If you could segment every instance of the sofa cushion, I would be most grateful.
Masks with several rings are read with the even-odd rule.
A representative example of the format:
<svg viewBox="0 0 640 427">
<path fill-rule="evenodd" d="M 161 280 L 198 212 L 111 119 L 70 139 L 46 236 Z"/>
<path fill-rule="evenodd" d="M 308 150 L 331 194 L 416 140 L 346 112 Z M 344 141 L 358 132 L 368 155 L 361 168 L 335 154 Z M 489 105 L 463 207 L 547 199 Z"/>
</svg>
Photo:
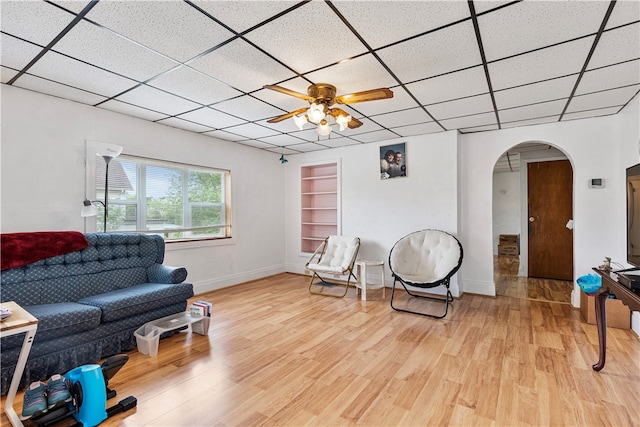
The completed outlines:
<svg viewBox="0 0 640 427">
<path fill-rule="evenodd" d="M 179 302 L 183 302 L 194 295 L 192 285 L 183 283 L 179 284 L 170 284 L 146 283 L 86 297 L 78 300 L 78 303 L 99 307 L 102 311 L 101 322 L 108 322 L 128 317 L 143 312 L 149 311 L 167 305 Z"/>
<path fill-rule="evenodd" d="M 26 306 L 23 308 L 38 319 L 38 324 L 34 342 L 44 341 L 69 335 L 73 335 L 84 331 L 91 330 L 99 326 L 102 312 L 99 308 L 71 302 L 59 303 Z M 1 339 L 3 349 L 21 345 L 24 338 L 22 334 Z"/>
</svg>

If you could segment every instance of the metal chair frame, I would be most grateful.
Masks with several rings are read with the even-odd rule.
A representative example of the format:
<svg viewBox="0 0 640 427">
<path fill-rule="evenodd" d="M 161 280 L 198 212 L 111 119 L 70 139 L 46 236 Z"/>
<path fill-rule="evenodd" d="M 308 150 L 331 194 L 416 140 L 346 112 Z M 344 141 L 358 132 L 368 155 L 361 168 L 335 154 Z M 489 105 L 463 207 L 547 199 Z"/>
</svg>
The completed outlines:
<svg viewBox="0 0 640 427">
<path fill-rule="evenodd" d="M 325 250 L 330 237 L 329 235 L 318 247 L 304 267 L 312 272 L 309 288 L 309 293 L 316 295 L 328 296 L 338 298 L 343 298 L 347 294 L 351 281 L 352 277 L 356 283 L 358 280 L 354 273 L 354 268 L 360 244 L 360 239 L 356 237 L 357 243 L 357 247 L 353 255 L 351 262 L 347 268 L 338 273 L 331 271 L 327 271 L 319 269 L 310 269 L 309 266 L 314 259 L 314 258 L 318 257 L 318 263 L 320 262 L 325 254 Z M 347 281 L 332 281 L 322 277 L 319 273 L 347 275 Z M 344 286 L 344 292 L 340 294 L 323 293 L 325 289 L 327 284 L 334 286 Z M 314 291 L 313 286 L 319 286 L 321 287 L 320 291 Z M 314 280 L 316 277 L 321 281 L 314 284 Z"/>
<path fill-rule="evenodd" d="M 389 264 L 394 280 L 391 294 L 390 305 L 396 311 L 414 314 L 440 319 L 444 318 L 448 313 L 449 306 L 454 300 L 450 290 L 450 279 L 459 269 L 462 263 L 463 257 L 463 249 L 459 240 L 450 234 L 439 230 L 422 230 L 410 234 L 398 240 L 391 250 L 389 256 Z M 397 244 L 401 241 L 413 234 L 425 231 L 435 231 L 443 233 L 453 237 L 459 246 L 460 254 L 457 264 L 445 277 L 434 282 L 426 283 L 418 283 L 409 281 L 403 278 L 394 272 L 391 260 L 391 256 Z M 394 294 L 397 281 L 401 284 L 409 296 L 424 299 L 443 302 L 445 303 L 444 313 L 441 315 L 424 312 L 420 312 L 397 307 L 393 305 L 394 299 Z M 444 298 L 420 294 L 410 291 L 407 286 L 422 288 L 432 288 L 442 286 L 446 287 L 446 294 Z"/>
</svg>

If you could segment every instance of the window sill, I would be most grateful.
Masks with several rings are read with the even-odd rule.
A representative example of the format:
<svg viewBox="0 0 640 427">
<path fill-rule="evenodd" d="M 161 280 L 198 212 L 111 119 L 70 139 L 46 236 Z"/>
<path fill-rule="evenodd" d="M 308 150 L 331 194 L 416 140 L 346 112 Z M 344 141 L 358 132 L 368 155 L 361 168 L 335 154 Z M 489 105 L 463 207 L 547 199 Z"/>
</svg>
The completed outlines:
<svg viewBox="0 0 640 427">
<path fill-rule="evenodd" d="M 222 246 L 235 245 L 235 240 L 232 236 L 231 238 L 214 239 L 196 240 L 175 241 L 171 242 L 165 242 L 165 251 L 171 251 L 191 249 L 196 249 L 206 247 L 213 247 Z"/>
</svg>

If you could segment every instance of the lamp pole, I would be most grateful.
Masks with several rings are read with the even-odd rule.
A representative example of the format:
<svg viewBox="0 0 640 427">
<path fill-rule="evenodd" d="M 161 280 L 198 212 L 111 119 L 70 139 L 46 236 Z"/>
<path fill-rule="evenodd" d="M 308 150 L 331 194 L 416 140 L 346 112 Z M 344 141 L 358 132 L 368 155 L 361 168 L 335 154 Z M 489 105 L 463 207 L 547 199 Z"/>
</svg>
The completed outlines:
<svg viewBox="0 0 640 427">
<path fill-rule="evenodd" d="M 104 155 L 103 157 L 105 162 L 105 189 L 104 212 L 104 218 L 103 232 L 107 232 L 108 205 L 108 186 L 109 168 L 109 164 L 113 157 Z"/>
</svg>

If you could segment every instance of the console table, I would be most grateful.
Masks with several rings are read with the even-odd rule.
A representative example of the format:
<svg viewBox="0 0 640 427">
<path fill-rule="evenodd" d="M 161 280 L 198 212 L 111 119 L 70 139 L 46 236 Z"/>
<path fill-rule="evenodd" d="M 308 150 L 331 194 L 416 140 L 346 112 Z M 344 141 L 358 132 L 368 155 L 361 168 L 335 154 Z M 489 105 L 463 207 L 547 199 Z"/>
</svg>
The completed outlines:
<svg viewBox="0 0 640 427">
<path fill-rule="evenodd" d="M 618 282 L 616 274 L 594 268 L 592 269 L 602 277 L 602 285 L 597 291 L 594 298 L 595 302 L 595 313 L 599 342 L 599 361 L 592 366 L 595 371 L 599 371 L 604 368 L 606 357 L 606 299 L 612 294 L 626 305 L 633 311 L 640 311 L 640 293 L 634 291 Z"/>
</svg>

